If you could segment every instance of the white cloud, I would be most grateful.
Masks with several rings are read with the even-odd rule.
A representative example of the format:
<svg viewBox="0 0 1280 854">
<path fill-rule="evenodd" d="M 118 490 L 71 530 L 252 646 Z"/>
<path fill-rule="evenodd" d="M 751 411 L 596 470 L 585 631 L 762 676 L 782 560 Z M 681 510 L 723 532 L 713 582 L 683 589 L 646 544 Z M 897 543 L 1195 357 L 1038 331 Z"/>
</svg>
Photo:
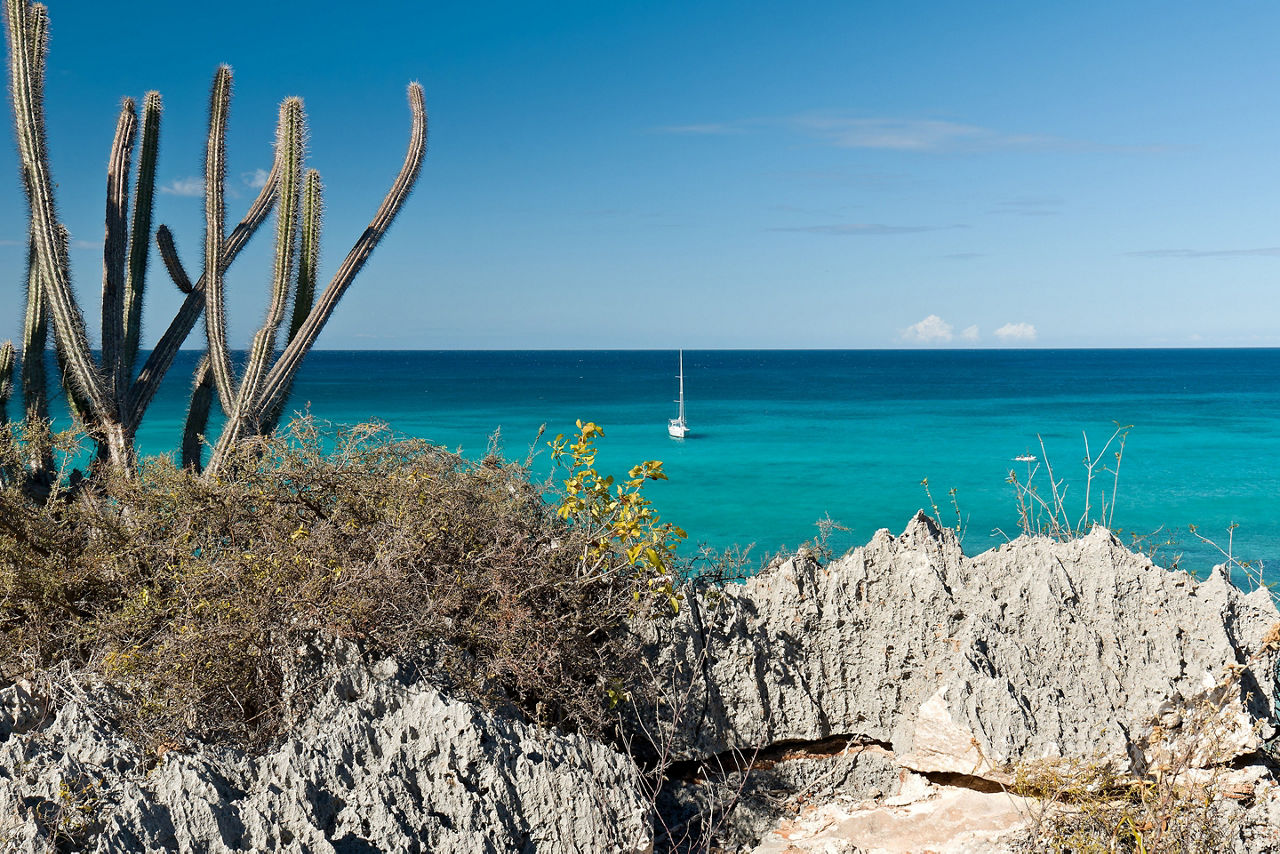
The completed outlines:
<svg viewBox="0 0 1280 854">
<path fill-rule="evenodd" d="M 196 197 L 204 194 L 204 182 L 202 177 L 196 176 L 191 176 L 185 178 L 175 179 L 168 184 L 161 187 L 161 193 L 187 197 Z"/>
<path fill-rule="evenodd" d="M 259 189 L 265 186 L 269 174 L 267 170 L 259 168 L 251 172 L 242 174 L 242 179 L 247 186 L 253 189 Z"/>
<path fill-rule="evenodd" d="M 968 342 L 977 342 L 980 338 L 980 333 L 977 325 L 972 325 L 965 328 L 961 333 L 961 338 Z"/>
<path fill-rule="evenodd" d="M 994 335 L 1003 342 L 1031 342 L 1037 339 L 1037 331 L 1033 324 L 1021 322 L 1019 323 L 1007 323 L 994 331 Z"/>
<path fill-rule="evenodd" d="M 901 336 L 904 340 L 915 343 L 930 344 L 947 343 L 953 339 L 953 327 L 937 315 L 930 315 L 902 331 Z"/>
</svg>

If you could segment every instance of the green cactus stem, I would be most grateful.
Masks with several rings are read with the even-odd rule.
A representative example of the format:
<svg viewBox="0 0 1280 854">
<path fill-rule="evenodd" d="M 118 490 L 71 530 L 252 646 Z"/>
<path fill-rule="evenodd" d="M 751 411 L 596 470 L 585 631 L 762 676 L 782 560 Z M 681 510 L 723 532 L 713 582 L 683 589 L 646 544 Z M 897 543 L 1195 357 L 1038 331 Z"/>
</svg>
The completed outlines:
<svg viewBox="0 0 1280 854">
<path fill-rule="evenodd" d="M 155 180 L 162 102 L 160 92 L 150 91 L 144 96 L 141 124 L 141 143 L 133 202 L 133 218 L 131 227 L 127 278 L 124 291 L 123 310 L 124 343 L 121 358 L 121 371 L 116 381 L 122 396 L 132 380 L 140 343 L 141 317 L 147 269 L 154 201 Z"/>
<path fill-rule="evenodd" d="M 225 305 L 223 291 L 223 245 L 225 222 L 225 188 L 226 154 L 225 141 L 231 94 L 232 74 L 229 66 L 223 65 L 217 70 L 211 89 L 204 175 L 205 216 L 204 263 L 206 329 L 208 348 L 217 394 L 224 412 L 230 413 L 234 406 L 234 378 L 226 335 Z"/>
<path fill-rule="evenodd" d="M 32 36 L 42 30 L 39 17 L 43 11 L 34 12 L 25 0 L 6 0 L 6 19 L 10 53 L 10 87 L 20 154 L 27 179 L 24 183 L 30 207 L 38 269 L 57 340 L 66 362 L 66 377 L 90 406 L 97 419 L 110 422 L 113 415 L 110 397 L 92 357 L 82 316 L 72 291 L 66 267 L 58 260 L 58 221 L 48 158 L 40 84 L 43 79 L 44 47 L 33 43 Z M 119 457 L 127 449 L 115 445 L 112 456 Z"/>
<path fill-rule="evenodd" d="M 15 350 L 11 341 L 5 341 L 0 347 L 0 426 L 7 424 L 9 419 L 7 406 L 13 392 L 13 377 L 16 359 Z"/>
<path fill-rule="evenodd" d="M 323 213 L 323 185 L 319 173 L 313 169 L 307 171 L 304 183 L 302 207 L 302 222 L 297 281 L 288 341 L 293 341 L 313 306 L 318 275 L 320 241 Z"/>
<path fill-rule="evenodd" d="M 212 373 L 209 359 L 206 355 L 201 360 L 196 370 L 193 390 L 184 428 L 181 449 L 181 464 L 183 468 L 198 473 L 202 471 L 202 456 L 204 445 L 204 436 L 206 432 L 214 394 Z"/>
<path fill-rule="evenodd" d="M 204 311 L 206 278 L 202 275 L 184 301 L 175 317 L 150 354 L 128 394 L 125 405 L 129 430 L 135 430 L 159 387 L 160 381 L 171 366 L 176 353 Z M 223 270 L 228 268 L 264 221 L 275 204 L 278 173 L 274 166 L 257 197 L 244 217 L 224 243 Z"/>
<path fill-rule="evenodd" d="M 131 98 L 124 98 L 122 104 L 108 165 L 106 192 L 105 235 L 103 248 L 102 321 L 102 366 L 115 400 L 123 384 L 120 379 L 123 367 L 124 311 L 124 294 L 128 249 L 129 174 L 137 135 L 137 119 L 135 103 Z"/>
<path fill-rule="evenodd" d="M 44 422 L 49 420 L 48 388 L 45 361 L 48 333 L 48 319 L 41 293 L 40 275 L 37 267 L 34 237 L 29 240 L 27 268 L 27 298 L 22 345 L 21 383 L 25 417 L 30 422 Z"/>
<path fill-rule="evenodd" d="M 275 353 L 278 328 L 284 317 L 292 284 L 298 247 L 299 213 L 305 151 L 305 118 L 301 99 L 289 98 L 281 104 L 278 123 L 276 149 L 279 166 L 279 188 L 277 210 L 277 227 L 271 301 L 263 324 L 253 339 L 248 360 L 236 394 L 234 411 L 230 415 L 229 425 L 262 419 L 264 413 L 253 409 L 263 377 Z"/>
<path fill-rule="evenodd" d="M 307 171 L 303 189 L 302 214 L 297 281 L 294 294 L 292 317 L 286 344 L 293 341 L 314 304 L 315 286 L 318 279 L 319 254 L 323 212 L 323 187 L 320 175 L 315 169 Z M 292 383 L 280 398 L 276 407 L 265 416 L 262 429 L 264 435 L 274 432 L 280 422 L 285 406 L 292 391 Z"/>
<path fill-rule="evenodd" d="M 192 294 L 193 286 L 187 273 L 179 258 L 171 231 L 164 224 L 157 229 L 156 241 L 163 262 L 172 280 L 180 292 L 184 294 Z"/>
<path fill-rule="evenodd" d="M 268 415 L 282 409 L 286 390 L 290 388 L 303 358 L 314 344 L 337 304 L 386 232 L 408 196 L 419 174 L 427 143 L 427 120 L 423 92 L 420 84 L 411 83 L 407 92 L 412 119 L 409 145 L 400 172 L 369 225 L 347 255 L 342 264 L 266 377 L 261 389 L 247 410 L 236 412 L 224 427 L 206 470 L 207 475 L 216 476 L 229 461 L 235 445 L 248 435 L 255 424 L 260 428 Z"/>
</svg>

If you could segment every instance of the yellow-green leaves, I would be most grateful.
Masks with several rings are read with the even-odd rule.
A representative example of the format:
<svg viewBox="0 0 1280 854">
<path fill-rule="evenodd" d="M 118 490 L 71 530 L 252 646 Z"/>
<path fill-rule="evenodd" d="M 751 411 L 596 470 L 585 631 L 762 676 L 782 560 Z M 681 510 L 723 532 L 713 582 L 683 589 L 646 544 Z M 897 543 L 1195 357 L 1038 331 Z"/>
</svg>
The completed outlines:
<svg viewBox="0 0 1280 854">
<path fill-rule="evenodd" d="M 684 530 L 668 522 L 663 522 L 642 490 L 647 480 L 667 480 L 661 461 L 649 460 L 632 467 L 626 480 L 616 486 L 612 476 L 601 475 L 595 466 L 598 451 L 594 439 L 604 437 L 604 429 L 595 423 L 577 420 L 578 433 L 572 440 L 561 434 L 549 443 L 555 463 L 566 470 L 563 496 L 556 512 L 560 518 L 587 531 L 590 544 L 582 558 L 583 568 L 608 573 L 627 572 L 655 601 L 667 603 L 673 612 L 678 611 L 679 603 L 674 566 L 678 543 L 687 536 Z M 635 599 L 642 598 L 638 587 Z"/>
</svg>

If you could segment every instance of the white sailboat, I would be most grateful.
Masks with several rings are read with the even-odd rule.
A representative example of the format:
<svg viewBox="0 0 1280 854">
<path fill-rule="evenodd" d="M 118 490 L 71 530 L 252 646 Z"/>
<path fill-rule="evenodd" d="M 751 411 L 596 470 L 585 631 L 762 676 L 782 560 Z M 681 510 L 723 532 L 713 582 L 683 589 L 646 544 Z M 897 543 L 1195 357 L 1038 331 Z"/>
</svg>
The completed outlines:
<svg viewBox="0 0 1280 854">
<path fill-rule="evenodd" d="M 688 431 L 685 415 L 683 361 L 683 350 L 680 351 L 679 395 L 677 402 L 679 406 L 678 416 L 668 421 L 668 434 L 674 438 L 685 438 Z"/>
</svg>

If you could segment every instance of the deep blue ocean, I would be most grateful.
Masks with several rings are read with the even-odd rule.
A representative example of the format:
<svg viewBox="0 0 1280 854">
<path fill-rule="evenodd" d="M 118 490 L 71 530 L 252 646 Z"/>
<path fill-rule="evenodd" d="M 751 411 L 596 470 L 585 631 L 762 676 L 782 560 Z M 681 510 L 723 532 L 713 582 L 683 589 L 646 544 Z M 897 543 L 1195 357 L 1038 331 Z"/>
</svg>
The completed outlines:
<svg viewBox="0 0 1280 854">
<path fill-rule="evenodd" d="M 811 351 L 684 351 L 689 439 L 672 440 L 665 423 L 675 412 L 677 353 L 668 351 L 314 352 L 305 361 L 290 406 L 339 425 L 380 418 L 398 432 L 480 456 L 497 429 L 508 457 L 524 459 L 542 423 L 548 428 L 535 469 L 542 475 L 550 470 L 545 440 L 572 431 L 575 419 L 594 420 L 606 429 L 598 467 L 621 475 L 639 460 L 661 459 L 671 480 L 652 484 L 650 492 L 661 515 L 688 530 L 690 542 L 720 549 L 754 544 L 754 561 L 816 537 L 816 521 L 828 516 L 845 527 L 829 540 L 837 553 L 864 542 L 880 527 L 897 533 L 927 500 L 921 481 L 926 478 L 945 524 L 957 523 L 948 492 L 955 488 L 970 555 L 995 546 L 1017 533 L 1018 517 L 1010 470 L 1025 479 L 1029 466 L 1013 459 L 1028 452 L 1042 459 L 1040 435 L 1073 516 L 1082 512 L 1086 433 L 1095 456 L 1117 425 L 1131 425 L 1121 462 L 1112 526 L 1124 535 L 1157 533 L 1159 563 L 1183 554 L 1182 567 L 1201 572 L 1222 557 L 1189 533 L 1190 524 L 1225 548 L 1233 522 L 1235 556 L 1280 565 L 1280 451 L 1280 349 L 1187 350 Z M 139 439 L 144 453 L 166 453 L 178 445 L 188 385 L 198 354 L 184 351 L 148 415 Z M 1092 498 L 1112 488 L 1112 474 L 1099 472 Z M 1035 480 L 1047 496 L 1048 481 L 1042 468 Z"/>
</svg>

